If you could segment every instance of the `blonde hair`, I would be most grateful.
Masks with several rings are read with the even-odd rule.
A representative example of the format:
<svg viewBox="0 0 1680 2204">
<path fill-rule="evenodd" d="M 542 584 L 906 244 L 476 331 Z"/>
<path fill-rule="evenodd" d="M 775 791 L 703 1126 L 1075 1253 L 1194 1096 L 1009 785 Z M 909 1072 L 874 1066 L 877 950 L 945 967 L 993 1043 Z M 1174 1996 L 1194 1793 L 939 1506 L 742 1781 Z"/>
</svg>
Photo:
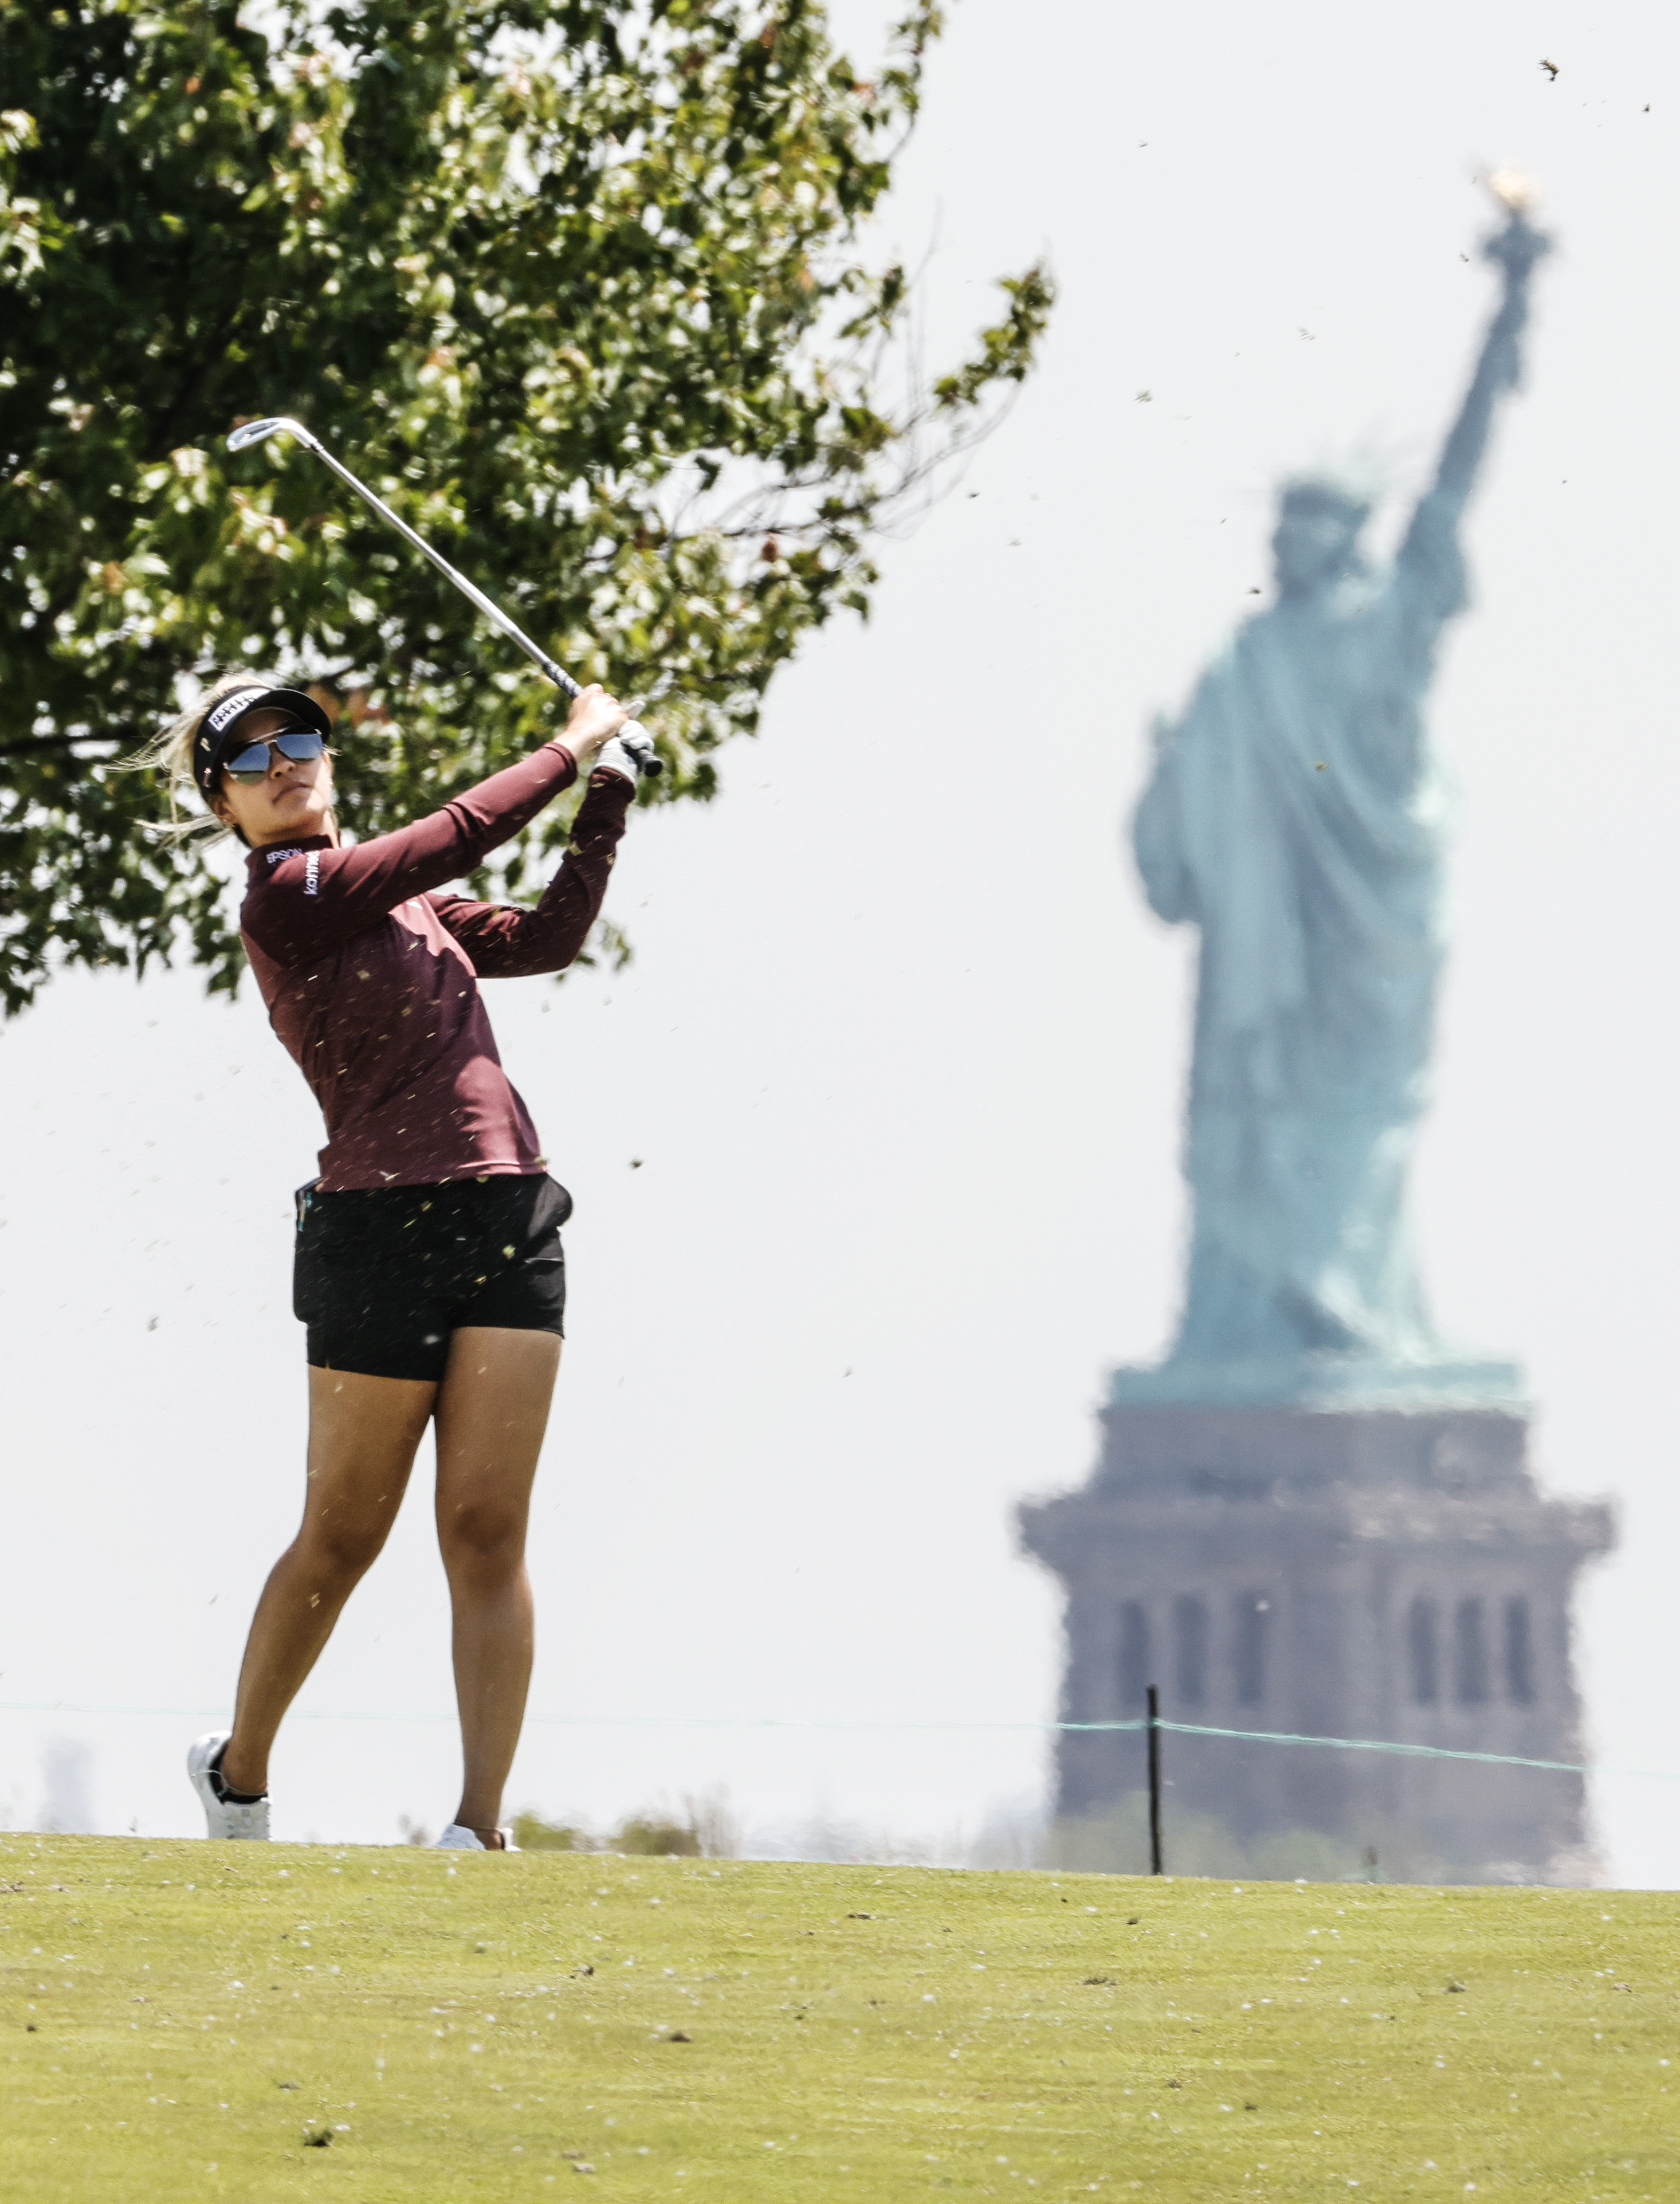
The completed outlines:
<svg viewBox="0 0 1680 2204">
<path fill-rule="evenodd" d="M 169 812 L 169 819 L 155 822 L 151 830 L 167 841 L 179 844 L 191 840 L 210 844 L 236 832 L 217 815 L 198 785 L 194 767 L 194 741 L 206 714 L 224 697 L 244 687 L 286 685 L 246 669 L 235 667 L 219 675 L 188 708 L 178 714 L 136 753 L 121 761 L 124 770 L 157 772 L 163 775 Z M 198 808 L 184 809 L 185 799 L 190 796 Z"/>
</svg>

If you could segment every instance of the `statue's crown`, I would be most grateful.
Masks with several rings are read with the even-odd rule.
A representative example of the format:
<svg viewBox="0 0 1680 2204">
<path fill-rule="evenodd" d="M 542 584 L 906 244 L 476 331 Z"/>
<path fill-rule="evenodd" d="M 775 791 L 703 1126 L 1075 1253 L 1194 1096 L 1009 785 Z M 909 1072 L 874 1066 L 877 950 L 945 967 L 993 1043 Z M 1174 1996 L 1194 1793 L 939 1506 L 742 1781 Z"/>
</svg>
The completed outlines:
<svg viewBox="0 0 1680 2204">
<path fill-rule="evenodd" d="M 1375 496 L 1370 489 L 1350 476 L 1316 471 L 1293 476 L 1283 484 L 1280 501 L 1282 512 L 1328 516 L 1342 519 L 1353 528 L 1363 525 L 1373 509 Z"/>
</svg>

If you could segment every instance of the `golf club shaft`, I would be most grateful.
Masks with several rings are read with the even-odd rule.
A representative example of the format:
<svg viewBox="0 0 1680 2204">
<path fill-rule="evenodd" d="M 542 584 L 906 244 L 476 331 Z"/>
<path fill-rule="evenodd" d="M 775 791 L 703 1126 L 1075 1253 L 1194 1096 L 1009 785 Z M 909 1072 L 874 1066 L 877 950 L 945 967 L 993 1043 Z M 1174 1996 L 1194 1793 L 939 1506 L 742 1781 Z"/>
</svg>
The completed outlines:
<svg viewBox="0 0 1680 2204">
<path fill-rule="evenodd" d="M 455 568 L 307 430 L 299 437 L 344 483 L 417 550 L 509 639 L 519 647 L 550 680 L 571 699 L 579 695 L 581 685 L 531 639 L 495 603 Z"/>
<path fill-rule="evenodd" d="M 504 611 L 447 561 L 431 545 L 352 473 L 304 424 L 289 417 L 269 417 L 240 424 L 227 439 L 230 450 L 240 451 L 278 434 L 287 435 L 319 457 L 369 507 L 417 549 L 502 633 L 526 654 L 546 677 L 570 699 L 577 698 L 582 686 L 513 622 Z M 662 763 L 646 730 L 632 718 L 619 727 L 617 738 L 631 756 L 641 775 L 650 777 L 662 772 Z"/>
</svg>

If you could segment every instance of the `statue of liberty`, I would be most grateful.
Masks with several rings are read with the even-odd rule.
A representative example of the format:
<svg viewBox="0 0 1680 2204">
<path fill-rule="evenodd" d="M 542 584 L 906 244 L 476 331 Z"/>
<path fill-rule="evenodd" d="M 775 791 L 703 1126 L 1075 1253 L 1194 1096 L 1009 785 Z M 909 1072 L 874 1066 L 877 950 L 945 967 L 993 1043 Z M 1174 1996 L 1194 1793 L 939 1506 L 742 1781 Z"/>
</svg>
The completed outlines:
<svg viewBox="0 0 1680 2204">
<path fill-rule="evenodd" d="M 1460 530 L 1499 398 L 1517 383 L 1532 270 L 1548 242 L 1530 222 L 1520 179 L 1493 180 L 1509 218 L 1482 250 L 1500 271 L 1503 293 L 1457 419 L 1391 567 L 1375 571 L 1360 552 L 1371 501 L 1352 481 L 1309 475 L 1283 487 L 1273 541 L 1277 592 L 1204 673 L 1180 720 L 1157 725 L 1156 767 L 1134 820 L 1134 847 L 1151 904 L 1161 918 L 1200 929 L 1199 977 L 1185 1160 L 1194 1211 L 1185 1306 L 1174 1350 L 1161 1369 L 1117 1373 L 1116 1401 L 1510 1401 L 1520 1383 L 1510 1365 L 1467 1362 L 1438 1341 L 1426 1312 L 1405 1223 L 1408 1165 L 1426 1089 L 1443 945 L 1440 898 L 1445 822 L 1423 717 L 1442 629 L 1468 602 Z"/>
</svg>

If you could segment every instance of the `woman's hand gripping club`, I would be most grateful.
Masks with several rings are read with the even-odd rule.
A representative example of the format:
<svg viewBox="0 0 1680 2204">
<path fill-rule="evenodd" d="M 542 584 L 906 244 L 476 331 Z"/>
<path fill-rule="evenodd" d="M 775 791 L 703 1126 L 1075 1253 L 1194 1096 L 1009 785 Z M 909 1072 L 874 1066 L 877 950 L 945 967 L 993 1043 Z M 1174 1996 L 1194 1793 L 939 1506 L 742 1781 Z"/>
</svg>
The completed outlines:
<svg viewBox="0 0 1680 2204">
<path fill-rule="evenodd" d="M 594 767 L 603 767 L 617 771 L 635 784 L 640 761 L 625 736 L 634 729 L 628 708 L 609 695 L 600 684 L 588 684 L 573 699 L 563 740 L 576 762 L 580 779 L 586 780 Z"/>
</svg>

